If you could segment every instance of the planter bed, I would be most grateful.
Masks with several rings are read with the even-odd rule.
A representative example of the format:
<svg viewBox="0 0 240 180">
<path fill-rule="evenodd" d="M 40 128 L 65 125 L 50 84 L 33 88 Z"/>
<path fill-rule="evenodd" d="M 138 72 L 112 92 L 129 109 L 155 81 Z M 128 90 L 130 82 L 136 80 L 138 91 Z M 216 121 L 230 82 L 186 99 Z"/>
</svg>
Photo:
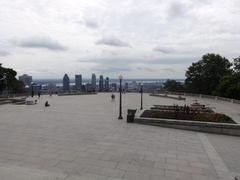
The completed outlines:
<svg viewBox="0 0 240 180">
<path fill-rule="evenodd" d="M 172 119 L 177 120 L 182 121 L 180 120 L 197 121 L 205 122 L 220 123 L 225 123 L 236 124 L 231 118 L 223 114 L 217 113 L 191 113 L 187 114 L 183 112 L 168 111 L 154 110 L 145 110 L 140 116 L 140 117 L 147 118 L 155 118 Z"/>
</svg>

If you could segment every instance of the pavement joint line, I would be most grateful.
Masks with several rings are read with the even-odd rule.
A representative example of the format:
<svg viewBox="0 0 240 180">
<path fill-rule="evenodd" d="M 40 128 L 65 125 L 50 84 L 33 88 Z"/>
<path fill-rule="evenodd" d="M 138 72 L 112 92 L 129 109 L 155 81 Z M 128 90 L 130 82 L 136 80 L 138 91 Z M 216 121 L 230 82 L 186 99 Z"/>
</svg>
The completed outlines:
<svg viewBox="0 0 240 180">
<path fill-rule="evenodd" d="M 225 179 L 234 179 L 233 175 L 232 174 L 229 170 L 227 166 L 225 164 L 222 159 L 213 146 L 210 142 L 207 137 L 204 133 L 197 133 L 198 136 L 203 146 L 206 153 L 207 153 L 208 157 L 212 163 L 217 174 L 220 179 L 222 178 Z"/>
</svg>

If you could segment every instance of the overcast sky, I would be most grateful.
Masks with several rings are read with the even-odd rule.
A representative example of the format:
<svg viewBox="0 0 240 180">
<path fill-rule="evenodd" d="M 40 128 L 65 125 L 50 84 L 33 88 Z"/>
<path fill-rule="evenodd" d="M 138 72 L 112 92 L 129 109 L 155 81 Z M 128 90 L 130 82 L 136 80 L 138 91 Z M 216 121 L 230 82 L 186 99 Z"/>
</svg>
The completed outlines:
<svg viewBox="0 0 240 180">
<path fill-rule="evenodd" d="M 121 74 L 126 78 L 184 78 L 186 69 L 191 63 L 200 59 L 204 53 L 217 53 L 231 60 L 240 55 L 240 0 L 37 0 L 0 0 L 0 62 L 6 67 L 14 68 L 20 75 L 24 73 L 32 75 L 34 79 L 43 78 L 62 78 L 65 72 L 73 78 L 74 74 L 81 73 L 84 78 L 89 78 L 92 72 L 114 78 Z"/>
</svg>

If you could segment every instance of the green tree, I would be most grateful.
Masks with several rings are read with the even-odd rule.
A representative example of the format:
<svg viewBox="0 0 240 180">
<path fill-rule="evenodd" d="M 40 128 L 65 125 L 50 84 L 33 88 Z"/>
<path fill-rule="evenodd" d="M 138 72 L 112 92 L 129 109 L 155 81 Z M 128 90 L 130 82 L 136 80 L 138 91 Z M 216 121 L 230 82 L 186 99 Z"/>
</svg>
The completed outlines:
<svg viewBox="0 0 240 180">
<path fill-rule="evenodd" d="M 234 59 L 234 70 L 236 73 L 240 73 L 240 55 L 239 57 Z"/>
<path fill-rule="evenodd" d="M 181 85 L 181 83 L 176 81 L 177 80 L 170 80 L 168 79 L 164 84 L 164 89 L 168 91 L 172 91 L 183 92 L 184 91 L 184 87 L 182 83 Z"/>
<path fill-rule="evenodd" d="M 6 75 L 6 80 L 0 81 L 0 93 L 7 88 L 9 92 L 16 93 L 23 92 L 24 87 L 23 83 L 17 80 L 16 77 L 17 73 L 13 69 L 2 67 L 1 63 L 0 66 L 0 79 L 2 79 L 5 73 Z"/>
<path fill-rule="evenodd" d="M 225 75 L 231 74 L 232 70 L 230 68 L 232 64 L 230 63 L 228 59 L 217 54 L 207 54 L 202 57 L 202 59 L 197 62 L 192 64 L 188 69 L 186 72 L 186 77 L 185 84 L 187 91 L 195 93 L 208 94 L 212 94 L 213 92 L 216 88 Z"/>
<path fill-rule="evenodd" d="M 221 80 L 214 93 L 214 95 L 235 99 L 239 99 L 240 101 L 240 73 L 236 73 L 226 76 Z"/>
</svg>

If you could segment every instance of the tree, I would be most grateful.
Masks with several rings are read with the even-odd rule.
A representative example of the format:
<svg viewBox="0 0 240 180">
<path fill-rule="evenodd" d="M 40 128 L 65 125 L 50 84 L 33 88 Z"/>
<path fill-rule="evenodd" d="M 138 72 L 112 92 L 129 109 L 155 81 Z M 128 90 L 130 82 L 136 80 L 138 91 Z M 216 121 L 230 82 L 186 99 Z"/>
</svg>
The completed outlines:
<svg viewBox="0 0 240 180">
<path fill-rule="evenodd" d="M 202 59 L 197 62 L 192 64 L 188 69 L 186 72 L 186 78 L 185 83 L 187 91 L 189 91 L 195 93 L 208 94 L 212 94 L 213 92 L 216 88 L 225 75 L 231 74 L 232 70 L 230 68 L 232 64 L 230 63 L 228 59 L 217 54 L 207 54 L 202 57 Z"/>
<path fill-rule="evenodd" d="M 168 79 L 164 84 L 164 89 L 168 91 L 172 91 L 183 92 L 184 91 L 184 87 L 182 83 L 181 85 L 181 83 L 176 81 L 177 80 L 170 80 Z"/>
<path fill-rule="evenodd" d="M 234 59 L 234 70 L 236 73 L 240 73 L 240 55 L 239 57 Z"/>
<path fill-rule="evenodd" d="M 234 65 L 232 74 L 226 75 L 219 83 L 219 84 L 214 92 L 214 95 L 230 98 L 236 99 L 240 99 L 240 57 L 234 59 Z"/>
<path fill-rule="evenodd" d="M 9 92 L 17 93 L 19 92 L 23 92 L 24 87 L 23 83 L 17 80 L 15 76 L 17 75 L 16 71 L 13 70 L 13 69 L 2 67 L 1 63 L 0 66 L 0 79 L 2 79 L 5 73 L 6 75 L 6 80 L 0 81 L 0 92 L 1 92 L 7 88 Z"/>
<path fill-rule="evenodd" d="M 221 80 L 214 93 L 214 95 L 235 99 L 239 99 L 240 101 L 240 73 L 236 73 L 226 76 Z"/>
</svg>

